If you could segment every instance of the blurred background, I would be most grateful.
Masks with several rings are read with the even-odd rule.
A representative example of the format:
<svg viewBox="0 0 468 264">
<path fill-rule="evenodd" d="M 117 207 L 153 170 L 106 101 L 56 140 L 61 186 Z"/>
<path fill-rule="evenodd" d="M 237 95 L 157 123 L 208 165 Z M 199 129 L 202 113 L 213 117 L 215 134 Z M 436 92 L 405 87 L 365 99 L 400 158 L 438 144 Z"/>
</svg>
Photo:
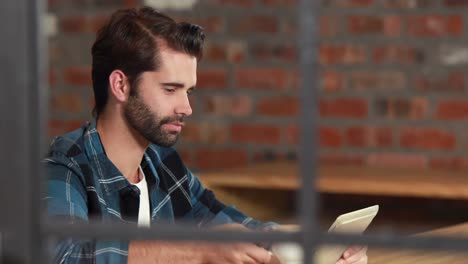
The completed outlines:
<svg viewBox="0 0 468 264">
<path fill-rule="evenodd" d="M 337 214 L 377 203 L 382 207 L 377 223 L 397 231 L 410 233 L 466 221 L 468 216 L 468 195 L 452 188 L 468 169 L 468 88 L 465 80 L 468 62 L 468 1 L 458 0 L 322 0 L 318 11 L 316 84 L 309 89 L 316 89 L 320 100 L 309 103 L 317 106 L 319 114 L 318 138 L 320 166 L 332 171 L 330 177 L 339 176 L 331 183 L 324 183 L 320 196 L 322 221 L 327 225 Z M 48 127 L 49 139 L 78 127 L 91 117 L 93 102 L 90 73 L 90 51 L 96 32 L 110 13 L 117 9 L 148 5 L 164 11 L 181 21 L 185 20 L 199 24 L 206 29 L 207 38 L 205 54 L 198 71 L 198 87 L 192 102 L 194 113 L 188 120 L 177 148 L 190 168 L 203 178 L 205 171 L 212 177 L 233 178 L 230 168 L 257 165 L 261 163 L 279 164 L 256 178 L 256 167 L 249 171 L 251 183 L 222 183 L 212 186 L 229 203 L 234 203 L 255 217 L 290 222 L 297 221 L 295 204 L 297 184 L 291 187 L 287 176 L 293 176 L 299 141 L 298 130 L 302 126 L 298 122 L 299 101 L 298 90 L 300 84 L 299 69 L 297 0 L 72 0 L 48 0 L 47 12 L 50 100 Z M 437 185 L 449 182 L 456 181 L 438 193 Z M 334 168 L 343 166 L 348 169 L 334 173 Z M 264 184 L 266 178 L 280 184 Z M 427 173 L 435 170 L 441 172 L 429 177 Z M 359 186 L 346 188 L 356 180 Z"/>
</svg>

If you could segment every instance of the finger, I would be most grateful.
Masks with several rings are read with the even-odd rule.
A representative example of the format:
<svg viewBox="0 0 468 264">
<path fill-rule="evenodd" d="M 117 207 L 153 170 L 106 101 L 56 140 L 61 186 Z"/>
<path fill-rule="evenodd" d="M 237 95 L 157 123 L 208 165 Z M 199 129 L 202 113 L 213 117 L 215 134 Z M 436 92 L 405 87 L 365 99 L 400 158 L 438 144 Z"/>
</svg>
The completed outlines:
<svg viewBox="0 0 468 264">
<path fill-rule="evenodd" d="M 359 246 L 353 246 L 346 249 L 346 250 L 343 254 L 343 258 L 346 259 L 347 259 L 352 256 L 363 250 L 364 250 L 365 253 L 367 251 L 367 247 Z"/>
<path fill-rule="evenodd" d="M 250 244 L 246 246 L 246 254 L 252 258 L 259 263 L 269 263 L 271 259 L 271 252 L 268 251 L 263 248 L 257 246 L 253 244 Z"/>
<path fill-rule="evenodd" d="M 267 263 L 269 264 L 280 264 L 280 262 L 278 258 L 274 255 L 272 253 L 271 257 L 270 262 Z"/>
<path fill-rule="evenodd" d="M 345 258 L 348 263 L 354 263 L 359 261 L 365 257 L 367 258 L 367 254 L 366 256 L 367 251 L 367 247 L 363 247 L 358 251 L 346 258 L 345 256 Z"/>
<path fill-rule="evenodd" d="M 241 259 L 241 263 L 244 264 L 256 264 L 258 263 L 255 259 L 248 255 L 244 255 Z"/>
<path fill-rule="evenodd" d="M 346 260 L 345 260 L 342 258 L 341 258 L 335 263 L 338 264 L 347 264 Z"/>
<path fill-rule="evenodd" d="M 356 262 L 351 262 L 351 264 L 367 264 L 368 262 L 368 258 L 366 254 L 363 258 Z"/>
</svg>

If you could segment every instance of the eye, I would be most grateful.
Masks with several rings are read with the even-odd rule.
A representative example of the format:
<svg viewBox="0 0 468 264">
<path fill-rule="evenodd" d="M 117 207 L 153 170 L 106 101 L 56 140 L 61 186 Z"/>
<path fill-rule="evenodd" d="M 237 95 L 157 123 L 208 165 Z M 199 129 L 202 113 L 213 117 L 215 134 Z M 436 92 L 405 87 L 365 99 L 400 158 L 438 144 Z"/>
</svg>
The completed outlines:
<svg viewBox="0 0 468 264">
<path fill-rule="evenodd" d="M 188 92 L 187 93 L 188 95 L 192 95 L 194 90 L 195 89 L 190 89 L 186 91 Z"/>
<path fill-rule="evenodd" d="M 170 93 L 174 93 L 175 91 L 175 89 L 174 88 L 166 87 L 164 88 L 165 92 Z"/>
</svg>

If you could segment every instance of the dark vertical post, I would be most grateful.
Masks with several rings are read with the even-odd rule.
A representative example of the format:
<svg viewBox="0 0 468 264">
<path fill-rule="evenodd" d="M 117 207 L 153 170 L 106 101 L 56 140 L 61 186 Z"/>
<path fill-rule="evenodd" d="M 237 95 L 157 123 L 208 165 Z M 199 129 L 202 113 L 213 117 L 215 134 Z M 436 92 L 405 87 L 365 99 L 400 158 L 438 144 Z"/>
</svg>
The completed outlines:
<svg viewBox="0 0 468 264">
<path fill-rule="evenodd" d="M 317 211 L 318 205 L 315 183 L 316 176 L 318 144 L 316 144 L 317 136 L 317 116 L 318 102 L 316 94 L 316 73 L 317 69 L 316 60 L 316 52 L 317 20 L 316 13 L 318 13 L 319 1 L 311 0 L 301 0 L 298 7 L 299 29 L 298 43 L 299 47 L 299 67 L 302 82 L 299 94 L 301 104 L 299 120 L 300 134 L 300 146 L 299 148 L 300 166 L 299 170 L 302 177 L 302 187 L 300 191 L 300 218 L 303 229 L 304 255 L 304 263 L 308 263 L 312 258 L 312 250 L 316 245 L 316 239 L 313 235 L 318 231 Z"/>
<path fill-rule="evenodd" d="M 40 195 L 41 177 L 39 164 L 44 120 L 44 69 L 42 59 L 44 55 L 40 31 L 40 13 L 42 1 L 32 0 L 0 1 L 0 34 L 1 38 L 0 61 L 1 92 L 0 101 L 0 167 L 2 184 L 0 186 L 0 210 L 1 256 L 0 262 L 7 263 L 37 263 L 41 256 L 40 205 Z"/>
</svg>

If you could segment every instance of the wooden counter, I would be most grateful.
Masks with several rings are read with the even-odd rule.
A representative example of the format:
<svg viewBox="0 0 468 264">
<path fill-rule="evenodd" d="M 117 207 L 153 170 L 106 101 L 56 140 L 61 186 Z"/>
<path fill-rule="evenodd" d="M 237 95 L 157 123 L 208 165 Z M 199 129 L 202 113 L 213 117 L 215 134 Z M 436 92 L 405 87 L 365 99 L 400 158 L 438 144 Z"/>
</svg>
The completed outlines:
<svg viewBox="0 0 468 264">
<path fill-rule="evenodd" d="M 434 264 L 464 264 L 468 263 L 468 250 L 464 252 L 456 251 L 443 251 L 425 250 L 427 251 L 419 250 L 389 250 L 375 249 L 369 248 L 368 255 L 369 259 L 368 264 L 411 264 L 415 263 Z M 422 234 L 419 236 L 448 236 L 454 238 L 468 238 L 468 223 L 458 225 L 433 231 Z"/>
<path fill-rule="evenodd" d="M 325 165 L 319 167 L 317 186 L 319 192 L 326 193 L 394 196 L 453 199 L 468 199 L 468 173 L 464 171 L 417 169 L 364 167 L 352 166 L 335 166 Z M 298 167 L 296 162 L 270 162 L 242 168 L 230 169 L 198 173 L 197 175 L 206 186 L 213 189 L 220 188 L 263 189 L 272 190 L 298 190 L 301 179 L 298 175 Z"/>
</svg>

